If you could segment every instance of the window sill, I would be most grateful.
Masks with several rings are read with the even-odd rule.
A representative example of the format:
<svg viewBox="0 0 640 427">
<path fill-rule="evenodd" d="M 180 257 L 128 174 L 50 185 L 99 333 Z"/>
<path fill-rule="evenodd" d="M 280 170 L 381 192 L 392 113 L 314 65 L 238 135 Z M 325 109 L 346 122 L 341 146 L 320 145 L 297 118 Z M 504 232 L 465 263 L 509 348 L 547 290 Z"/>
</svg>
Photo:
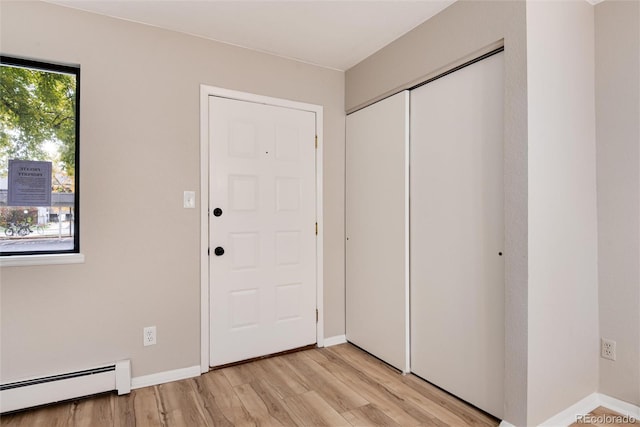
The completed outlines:
<svg viewBox="0 0 640 427">
<path fill-rule="evenodd" d="M 72 254 L 55 254 L 33 255 L 23 255 L 0 257 L 0 267 L 31 266 L 51 265 L 70 264 L 75 264 L 84 263 L 85 259 L 84 255 L 80 253 L 78 254 L 74 253 Z"/>
</svg>

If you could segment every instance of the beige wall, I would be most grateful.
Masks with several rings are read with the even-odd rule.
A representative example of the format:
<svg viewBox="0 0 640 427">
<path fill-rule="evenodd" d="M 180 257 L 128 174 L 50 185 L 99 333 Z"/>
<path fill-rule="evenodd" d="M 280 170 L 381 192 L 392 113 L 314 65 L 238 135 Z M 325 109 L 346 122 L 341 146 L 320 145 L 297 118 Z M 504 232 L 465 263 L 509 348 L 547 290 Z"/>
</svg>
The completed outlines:
<svg viewBox="0 0 640 427">
<path fill-rule="evenodd" d="M 593 6 L 585 1 L 539 2 L 527 2 L 527 42 L 529 205 L 529 300 L 528 334 L 529 344 L 528 371 L 528 424 L 536 425 L 596 391 L 598 380 L 598 318 L 596 181 Z"/>
<path fill-rule="evenodd" d="M 352 68 L 346 72 L 346 110 L 351 111 L 398 90 L 410 87 L 420 81 L 466 59 L 470 59 L 491 47 L 504 43 L 505 49 L 505 165 L 505 318 L 505 347 L 510 350 L 505 353 L 505 419 L 516 425 L 525 425 L 527 418 L 527 178 L 527 129 L 526 6 L 524 2 L 484 1 L 467 1 L 461 0 Z"/>
<path fill-rule="evenodd" d="M 0 50 L 5 54 L 81 65 L 81 250 L 87 262 L 75 265 L 2 268 L 1 275 L 1 377 L 4 382 L 28 376 L 57 373 L 131 357 L 134 377 L 200 364 L 199 209 L 182 209 L 182 191 L 199 189 L 199 84 L 203 84 L 324 105 L 325 336 L 344 334 L 344 108 L 344 74 L 190 36 L 38 2 L 1 2 Z M 156 324 L 158 344 L 152 347 L 142 347 L 142 327 Z"/>
<path fill-rule="evenodd" d="M 607 0 L 595 6 L 596 73 L 596 111 L 599 256 L 599 307 L 601 336 L 615 340 L 617 344 L 617 360 L 613 362 L 600 358 L 600 392 L 640 406 L 640 156 L 640 2 Z"/>
</svg>

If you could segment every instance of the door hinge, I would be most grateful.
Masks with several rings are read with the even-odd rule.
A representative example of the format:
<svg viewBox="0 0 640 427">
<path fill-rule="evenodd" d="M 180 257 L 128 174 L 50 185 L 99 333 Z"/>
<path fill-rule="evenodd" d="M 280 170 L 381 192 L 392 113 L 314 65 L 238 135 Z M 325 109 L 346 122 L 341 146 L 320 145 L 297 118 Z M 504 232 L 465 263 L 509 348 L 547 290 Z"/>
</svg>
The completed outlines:
<svg viewBox="0 0 640 427">
<path fill-rule="evenodd" d="M 319 312 L 317 308 L 316 310 L 316 323 L 318 323 L 319 319 Z"/>
<path fill-rule="evenodd" d="M 315 234 L 318 235 L 318 224 L 316 221 L 315 226 Z"/>
<path fill-rule="evenodd" d="M 208 256 L 210 256 L 210 248 L 208 248 L 208 250 L 207 253 L 208 251 Z"/>
<path fill-rule="evenodd" d="M 315 139 L 315 147 L 317 150 L 318 146 L 318 137 L 316 134 Z"/>
</svg>

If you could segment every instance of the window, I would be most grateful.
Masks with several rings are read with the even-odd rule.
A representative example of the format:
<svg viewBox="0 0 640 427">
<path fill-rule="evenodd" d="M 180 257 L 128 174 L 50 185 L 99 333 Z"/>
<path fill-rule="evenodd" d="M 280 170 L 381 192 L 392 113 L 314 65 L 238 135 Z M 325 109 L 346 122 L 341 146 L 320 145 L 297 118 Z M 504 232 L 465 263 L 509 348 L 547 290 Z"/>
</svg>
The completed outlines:
<svg viewBox="0 0 640 427">
<path fill-rule="evenodd" d="M 6 56 L 1 56 L 0 79 L 0 233 L 0 256 L 4 258 L 18 255 L 69 254 L 79 253 L 79 109 L 80 69 L 76 67 L 47 63 Z"/>
</svg>

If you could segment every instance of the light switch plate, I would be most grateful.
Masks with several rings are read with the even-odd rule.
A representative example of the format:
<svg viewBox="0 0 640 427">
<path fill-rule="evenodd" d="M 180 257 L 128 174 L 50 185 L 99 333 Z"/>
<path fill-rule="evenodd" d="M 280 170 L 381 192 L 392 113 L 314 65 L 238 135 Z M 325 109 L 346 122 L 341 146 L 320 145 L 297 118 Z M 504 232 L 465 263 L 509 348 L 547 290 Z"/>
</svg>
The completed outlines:
<svg viewBox="0 0 640 427">
<path fill-rule="evenodd" d="M 195 192 L 193 191 L 184 191 L 184 208 L 195 208 Z"/>
</svg>

